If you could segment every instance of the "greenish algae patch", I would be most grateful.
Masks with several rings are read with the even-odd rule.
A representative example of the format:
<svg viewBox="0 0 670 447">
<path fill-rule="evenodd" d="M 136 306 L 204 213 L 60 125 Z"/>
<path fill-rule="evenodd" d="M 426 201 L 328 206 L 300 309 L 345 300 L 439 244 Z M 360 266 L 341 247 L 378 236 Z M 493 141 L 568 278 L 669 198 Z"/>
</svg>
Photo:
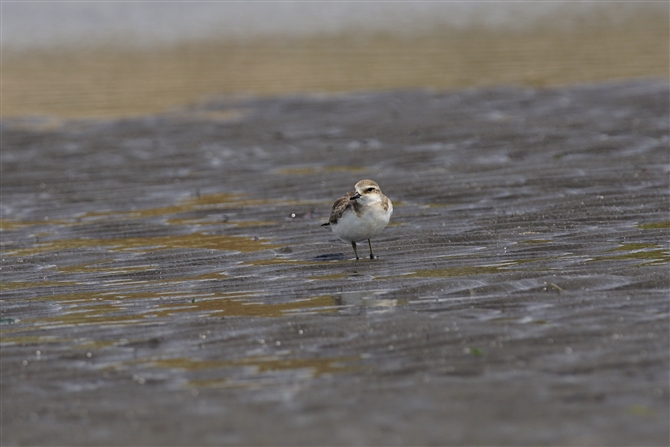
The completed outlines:
<svg viewBox="0 0 670 447">
<path fill-rule="evenodd" d="M 312 175 L 327 172 L 340 173 L 344 172 L 359 173 L 368 171 L 368 168 L 359 166 L 305 166 L 301 167 L 293 167 L 279 168 L 274 170 L 274 173 L 282 175 Z"/>
<path fill-rule="evenodd" d="M 9 281 L 11 282 L 4 281 L 0 282 L 0 291 L 4 292 L 16 290 L 20 290 L 38 288 L 48 288 L 57 287 L 74 286 L 78 284 L 76 282 L 68 281 L 47 281 L 37 280 L 32 282 L 24 281 Z"/>
<path fill-rule="evenodd" d="M 320 312 L 334 311 L 336 304 L 335 299 L 330 295 L 314 297 L 302 300 L 278 303 L 263 303 L 246 299 L 254 294 L 249 293 L 245 295 L 216 295 L 178 303 L 173 302 L 162 305 L 151 313 L 159 317 L 171 316 L 178 313 L 191 312 L 204 313 L 210 317 L 280 317 L 289 312 L 308 310 L 312 310 Z"/>
<path fill-rule="evenodd" d="M 271 259 L 265 259 L 248 261 L 244 263 L 256 266 L 283 265 L 318 265 L 318 262 L 308 261 L 302 261 L 294 259 L 282 257 L 279 257 Z"/>
<path fill-rule="evenodd" d="M 240 227 L 255 227 L 276 225 L 277 221 L 255 221 L 257 220 L 239 221 L 229 220 L 223 221 L 220 219 L 213 219 L 208 217 L 203 219 L 193 218 L 180 218 L 168 219 L 167 222 L 170 225 L 184 225 L 191 226 L 195 225 L 199 226 L 208 225 L 226 225 Z"/>
<path fill-rule="evenodd" d="M 522 262 L 511 262 L 502 264 L 483 266 L 466 266 L 425 270 L 420 270 L 403 276 L 403 278 L 414 278 L 418 277 L 423 278 L 438 278 L 449 277 L 470 276 L 474 275 L 499 273 L 509 267 L 520 263 Z"/>
<path fill-rule="evenodd" d="M 131 266 L 106 266 L 104 262 L 94 265 L 78 265 L 59 267 L 58 269 L 61 273 L 70 274 L 92 273 L 102 277 L 113 275 L 130 274 L 156 272 L 159 270 L 159 266 L 155 265 Z M 159 281 L 161 283 L 185 282 L 193 280 L 199 281 L 214 280 L 222 280 L 230 277 L 224 272 L 211 272 L 192 277 L 176 278 L 164 278 Z M 62 281 L 62 285 L 80 285 L 77 283 Z M 41 283 L 25 283 L 28 284 L 34 284 L 30 287 L 41 286 Z"/>
<path fill-rule="evenodd" d="M 661 248 L 657 244 L 647 243 L 626 243 L 628 244 L 623 244 L 619 247 L 609 250 L 610 252 L 615 251 L 638 251 L 648 249 L 652 249 Z"/>
<path fill-rule="evenodd" d="M 188 279 L 198 281 L 202 281 L 223 280 L 229 278 L 229 277 L 226 273 L 222 272 L 213 272 L 209 273 L 203 274 Z M 182 279 L 182 281 L 186 281 L 187 279 Z"/>
<path fill-rule="evenodd" d="M 20 335 L 12 336 L 7 336 L 6 331 L 0 331 L 0 346 L 19 345 L 30 345 L 35 344 L 42 345 L 48 343 L 65 343 L 69 344 L 73 342 L 73 339 L 60 338 L 51 336 Z"/>
<path fill-rule="evenodd" d="M 31 247 L 14 250 L 7 250 L 4 254 L 12 256 L 28 256 L 46 252 L 63 251 L 86 248 L 104 248 L 111 251 L 136 251 L 141 252 L 153 250 L 182 249 L 203 249 L 244 252 L 252 252 L 278 248 L 281 246 L 269 244 L 266 240 L 240 236 L 215 235 L 204 233 L 192 233 L 184 235 L 107 239 L 64 239 L 33 244 Z"/>
<path fill-rule="evenodd" d="M 12 231 L 17 230 L 22 228 L 34 226 L 38 224 L 43 224 L 46 222 L 27 222 L 17 221 L 5 219 L 0 219 L 0 231 Z"/>
<path fill-rule="evenodd" d="M 477 348 L 468 348 L 469 352 L 472 356 L 480 356 L 485 354 L 486 353 L 484 350 Z"/>
<path fill-rule="evenodd" d="M 58 269 L 60 272 L 69 274 L 92 273 L 112 274 L 116 275 L 121 274 L 126 274 L 150 272 L 158 270 L 159 266 L 155 265 L 133 266 L 123 266 L 103 265 L 106 263 L 99 263 L 94 265 L 82 264 L 67 266 L 59 266 Z"/>
<path fill-rule="evenodd" d="M 311 359 L 307 358 L 287 359 L 279 358 L 275 356 L 258 356 L 232 360 L 197 360 L 186 358 L 178 358 L 150 361 L 148 365 L 166 368 L 176 368 L 194 371 L 216 368 L 235 367 L 253 367 L 259 372 L 309 368 L 314 369 L 317 375 L 342 369 L 342 364 L 353 359 L 348 357 L 334 358 L 319 358 Z"/>
<path fill-rule="evenodd" d="M 34 324 L 38 328 L 64 326 L 98 325 L 102 326 L 117 325 L 126 325 L 141 322 L 144 317 L 143 315 L 122 313 L 128 311 L 122 306 L 109 303 L 102 303 L 97 305 L 71 309 L 61 314 L 49 317 L 34 319 L 27 319 L 23 322 Z"/>
<path fill-rule="evenodd" d="M 670 221 L 663 221 L 659 222 L 654 222 L 646 224 L 639 224 L 638 227 L 642 229 L 670 229 Z"/>
<path fill-rule="evenodd" d="M 40 295 L 30 300 L 46 300 L 61 303 L 80 303 L 93 306 L 103 302 L 113 302 L 118 303 L 122 300 L 131 299 L 156 299 L 164 295 L 156 291 L 126 292 L 120 291 L 97 292 L 92 292 L 88 291 L 82 292 L 75 292 L 62 294 Z"/>
<path fill-rule="evenodd" d="M 351 370 L 351 363 L 360 360 L 358 356 L 314 358 L 282 358 L 275 356 L 253 356 L 231 360 L 198 360 L 187 358 L 181 358 L 163 359 L 139 362 L 148 367 L 171 369 L 179 369 L 191 372 L 198 372 L 210 370 L 226 370 L 244 368 L 251 368 L 256 376 L 279 371 L 309 370 L 312 378 L 327 374 L 331 374 Z M 190 385 L 201 387 L 216 386 L 249 386 L 249 376 L 245 374 L 244 379 L 234 379 L 234 373 L 232 377 L 227 377 L 203 379 L 194 379 L 189 381 Z"/>
<path fill-rule="evenodd" d="M 113 211 L 109 210 L 88 212 L 80 216 L 80 219 L 85 220 L 100 218 L 116 217 L 123 218 L 142 218 L 171 215 L 175 214 L 184 213 L 196 210 L 212 210 L 257 204 L 264 204 L 264 201 L 248 200 L 244 200 L 240 194 L 219 193 L 221 194 L 210 194 L 186 198 L 179 201 L 175 204 L 161 207 L 143 209 L 128 211 Z"/>
<path fill-rule="evenodd" d="M 646 417 L 652 417 L 656 416 L 656 412 L 653 410 L 649 408 L 642 405 L 630 405 L 627 410 L 629 414 L 637 416 Z"/>
<path fill-rule="evenodd" d="M 185 198 L 172 205 L 161 207 L 143 209 L 128 211 L 100 211 L 90 212 L 80 216 L 79 220 L 106 218 L 112 217 L 125 218 L 142 218 L 166 216 L 186 213 L 196 211 L 213 211 L 247 207 L 274 205 L 300 205 L 311 204 L 314 202 L 302 201 L 291 201 L 276 199 L 250 199 L 240 194 L 224 193 L 219 193 L 215 194 L 208 194 Z"/>
<path fill-rule="evenodd" d="M 620 254 L 595 257 L 589 261 L 592 262 L 626 260 L 634 260 L 651 261 L 640 265 L 644 266 L 662 265 L 670 262 L 670 251 L 661 249 L 660 245 L 648 243 L 628 243 L 607 251 L 607 253 L 627 252 Z"/>
<path fill-rule="evenodd" d="M 250 300 L 259 293 L 250 292 L 211 293 L 196 295 L 178 291 L 168 292 L 144 291 L 140 292 L 132 291 L 125 293 L 121 291 L 103 293 L 81 292 L 38 296 L 31 301 L 49 301 L 59 304 L 61 308 L 58 314 L 40 318 L 26 319 L 21 322 L 29 324 L 29 328 L 22 327 L 21 331 L 30 330 L 39 330 L 50 327 L 92 325 L 120 325 L 143 324 L 155 318 L 170 318 L 181 313 L 193 313 L 211 317 L 280 317 L 290 312 L 333 312 L 336 307 L 335 299 L 330 295 L 279 303 L 266 303 Z"/>
<path fill-rule="evenodd" d="M 641 265 L 649 266 L 654 265 L 662 265 L 670 262 L 670 252 L 661 250 L 652 250 L 650 251 L 637 251 L 619 255 L 609 256 L 604 256 L 596 257 L 590 260 L 592 262 L 626 260 L 639 260 L 650 261 Z"/>
</svg>

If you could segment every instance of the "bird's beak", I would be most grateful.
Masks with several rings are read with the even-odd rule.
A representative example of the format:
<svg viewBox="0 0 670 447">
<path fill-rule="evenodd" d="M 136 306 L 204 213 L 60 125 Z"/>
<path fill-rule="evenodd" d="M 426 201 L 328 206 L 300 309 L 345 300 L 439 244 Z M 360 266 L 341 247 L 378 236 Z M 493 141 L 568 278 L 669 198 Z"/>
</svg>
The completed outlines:
<svg viewBox="0 0 670 447">
<path fill-rule="evenodd" d="M 350 200 L 355 200 L 361 197 L 361 194 L 359 192 L 355 192 L 350 198 Z"/>
</svg>

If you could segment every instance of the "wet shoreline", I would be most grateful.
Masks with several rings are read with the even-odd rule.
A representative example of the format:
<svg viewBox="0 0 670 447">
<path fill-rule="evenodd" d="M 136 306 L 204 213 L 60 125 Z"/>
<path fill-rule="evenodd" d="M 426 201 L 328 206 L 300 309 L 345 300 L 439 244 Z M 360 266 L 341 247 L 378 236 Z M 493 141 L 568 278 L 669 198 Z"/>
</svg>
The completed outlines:
<svg viewBox="0 0 670 447">
<path fill-rule="evenodd" d="M 323 96 L 211 101 L 185 112 L 103 122 L 67 122 L 52 129 L 30 129 L 23 120 L 4 119 L 2 163 L 2 445 L 365 444 L 431 444 L 662 445 L 668 442 L 668 124 L 667 81 L 637 80 L 548 89 L 503 88 L 448 91 L 415 90 Z M 395 204 L 393 222 L 374 242 L 378 260 L 353 262 L 351 249 L 318 225 L 326 220 L 333 200 L 362 178 L 374 178 Z"/>
<path fill-rule="evenodd" d="M 172 43 L 145 45 L 133 41 L 122 44 L 112 38 L 100 41 L 81 38 L 87 44 L 51 46 L 19 49 L 8 38 L 3 44 L 3 118 L 34 117 L 42 119 L 44 126 L 58 126 L 62 119 L 98 119 L 137 118 L 196 107 L 214 95 L 233 97 L 248 96 L 262 97 L 313 94 L 333 94 L 429 88 L 443 91 L 468 88 L 489 88 L 502 85 L 538 88 L 642 78 L 668 78 L 668 5 L 648 4 L 614 12 L 620 5 L 602 6 L 602 12 L 565 17 L 560 14 L 541 22 L 519 20 L 516 16 L 512 22 L 523 26 L 448 25 L 411 29 L 405 27 L 372 33 L 364 27 L 338 33 L 319 33 L 304 35 L 249 36 L 243 39 L 218 37 L 179 40 Z"/>
</svg>

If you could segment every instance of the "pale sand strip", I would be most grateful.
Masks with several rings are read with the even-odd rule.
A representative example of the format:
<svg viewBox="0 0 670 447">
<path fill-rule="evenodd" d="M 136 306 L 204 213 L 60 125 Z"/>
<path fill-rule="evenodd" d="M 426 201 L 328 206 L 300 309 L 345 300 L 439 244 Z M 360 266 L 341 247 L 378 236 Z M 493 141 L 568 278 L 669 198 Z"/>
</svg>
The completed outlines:
<svg viewBox="0 0 670 447">
<path fill-rule="evenodd" d="M 213 95 L 269 95 L 413 88 L 445 89 L 509 84 L 539 87 L 640 77 L 668 77 L 669 46 L 667 16 L 635 16 L 625 23 L 598 25 L 585 23 L 569 32 L 543 29 L 521 32 L 487 30 L 435 31 L 411 38 L 385 35 L 369 36 L 326 36 L 306 38 L 240 41 L 209 41 L 149 50 L 121 50 L 108 47 L 85 50 L 34 51 L 19 53 L 4 52 L 2 67 L 2 117 L 49 115 L 64 118 L 122 117 L 161 112 L 199 102 Z"/>
</svg>

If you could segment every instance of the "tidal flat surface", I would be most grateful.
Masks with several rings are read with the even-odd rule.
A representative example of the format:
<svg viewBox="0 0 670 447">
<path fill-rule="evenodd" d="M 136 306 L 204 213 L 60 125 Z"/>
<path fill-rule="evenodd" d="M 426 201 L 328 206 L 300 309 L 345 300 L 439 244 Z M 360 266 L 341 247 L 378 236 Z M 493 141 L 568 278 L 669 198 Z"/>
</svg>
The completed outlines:
<svg viewBox="0 0 670 447">
<path fill-rule="evenodd" d="M 669 337 L 668 82 L 641 80 L 550 89 L 496 88 L 442 92 L 425 90 L 216 101 L 163 115 L 115 121 L 63 121 L 7 119 L 2 122 L 2 265 L 1 269 L 2 445 L 364 445 L 667 445 L 669 440 Z M 362 178 L 374 178 L 396 205 L 392 223 L 373 243 L 378 259 L 354 261 L 352 249 L 319 225 L 327 220 L 332 202 Z"/>
</svg>

